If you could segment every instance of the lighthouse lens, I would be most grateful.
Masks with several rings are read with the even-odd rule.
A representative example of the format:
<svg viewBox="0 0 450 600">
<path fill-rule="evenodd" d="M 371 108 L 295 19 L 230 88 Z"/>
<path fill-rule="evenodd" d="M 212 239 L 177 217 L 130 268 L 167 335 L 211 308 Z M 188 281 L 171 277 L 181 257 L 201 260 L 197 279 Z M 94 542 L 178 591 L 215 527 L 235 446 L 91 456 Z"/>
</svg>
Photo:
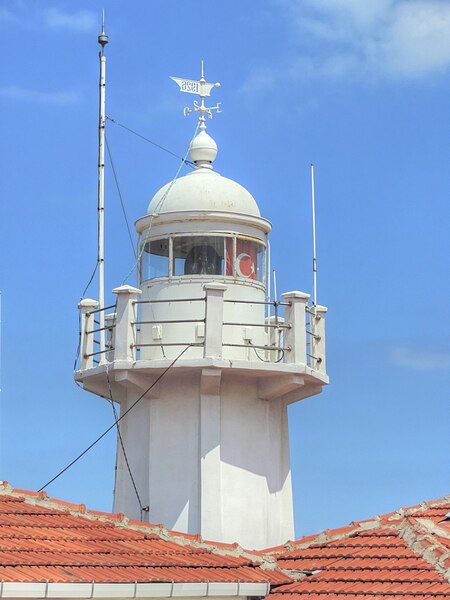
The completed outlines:
<svg viewBox="0 0 450 600">
<path fill-rule="evenodd" d="M 174 238 L 173 242 L 174 270 L 174 275 L 223 275 L 224 266 L 224 238 L 213 236 L 185 236 Z"/>
</svg>

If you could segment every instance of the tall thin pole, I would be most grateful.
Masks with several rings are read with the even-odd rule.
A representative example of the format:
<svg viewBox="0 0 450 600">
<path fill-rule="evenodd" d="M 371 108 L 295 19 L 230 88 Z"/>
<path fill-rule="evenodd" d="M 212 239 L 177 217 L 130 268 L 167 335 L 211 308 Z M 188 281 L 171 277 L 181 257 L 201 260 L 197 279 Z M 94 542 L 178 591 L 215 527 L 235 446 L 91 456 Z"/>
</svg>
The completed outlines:
<svg viewBox="0 0 450 600">
<path fill-rule="evenodd" d="M 2 340 L 2 291 L 0 291 L 0 392 L 2 391 L 1 387 L 2 379 L 2 373 L 1 369 L 2 365 L 1 360 L 2 362 L 2 357 L 1 353 L 2 347 L 1 348 Z"/>
<path fill-rule="evenodd" d="M 312 203 L 312 225 L 313 247 L 313 306 L 316 307 L 317 305 L 317 267 L 316 244 L 316 227 L 315 204 L 315 189 L 314 170 L 314 166 L 315 165 L 311 164 L 311 181 Z"/>
<path fill-rule="evenodd" d="M 267 309 L 267 316 L 270 317 L 271 315 L 271 308 L 270 304 L 271 300 L 271 255 L 270 242 L 266 233 L 267 248 L 266 251 L 266 274 L 267 296 L 267 300 L 268 304 Z"/>
<path fill-rule="evenodd" d="M 101 46 L 101 51 L 99 54 L 100 68 L 99 91 L 99 125 L 98 129 L 99 137 L 98 168 L 98 259 L 99 281 L 99 308 L 103 309 L 105 305 L 104 293 L 104 184 L 104 157 L 105 135 L 106 111 L 105 97 L 106 79 L 106 58 L 104 54 L 105 47 L 108 42 L 108 37 L 105 33 L 104 28 L 104 10 L 102 16 L 102 31 L 98 38 L 98 42 Z M 99 317 L 100 339 L 100 363 L 106 362 L 105 351 L 105 326 L 104 311 L 99 311 Z"/>
</svg>

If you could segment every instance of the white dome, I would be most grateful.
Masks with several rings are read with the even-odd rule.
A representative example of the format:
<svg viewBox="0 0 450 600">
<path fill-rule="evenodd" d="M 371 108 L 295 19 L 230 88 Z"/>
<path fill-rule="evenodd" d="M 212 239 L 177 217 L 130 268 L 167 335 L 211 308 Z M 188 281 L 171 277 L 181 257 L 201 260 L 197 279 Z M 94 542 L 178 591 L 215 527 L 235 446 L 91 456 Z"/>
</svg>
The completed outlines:
<svg viewBox="0 0 450 600">
<path fill-rule="evenodd" d="M 254 198 L 246 189 L 236 182 L 222 176 L 216 172 L 206 168 L 199 168 L 189 174 L 176 180 L 173 184 L 169 182 L 157 192 L 151 201 L 147 210 L 147 214 L 181 211 L 222 211 L 245 214 L 260 217 L 260 211 Z"/>
</svg>

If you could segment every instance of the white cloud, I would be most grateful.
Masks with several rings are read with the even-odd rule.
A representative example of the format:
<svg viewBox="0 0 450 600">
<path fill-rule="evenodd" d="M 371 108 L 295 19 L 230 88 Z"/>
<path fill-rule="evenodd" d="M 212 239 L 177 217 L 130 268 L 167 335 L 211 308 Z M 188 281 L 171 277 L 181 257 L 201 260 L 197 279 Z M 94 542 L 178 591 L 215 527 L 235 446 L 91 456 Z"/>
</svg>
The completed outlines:
<svg viewBox="0 0 450 600">
<path fill-rule="evenodd" d="M 98 15 L 92 11 L 88 10 L 81 10 L 70 13 L 56 8 L 51 8 L 44 12 L 44 20 L 45 24 L 54 29 L 67 29 L 80 32 L 88 32 L 93 30 L 100 25 Z"/>
<path fill-rule="evenodd" d="M 309 5 L 312 10 L 309 11 L 313 19 L 320 22 L 327 22 L 328 27 L 337 33 L 340 31 L 357 27 L 365 29 L 373 27 L 378 24 L 383 22 L 388 14 L 392 9 L 395 0 L 372 0 L 368 1 L 360 0 L 307 0 L 305 5 Z M 305 9 L 301 7 L 301 3 L 283 0 L 285 3 L 290 5 L 290 9 L 304 14 Z"/>
<path fill-rule="evenodd" d="M 288 67 L 265 67 L 261 65 L 254 70 L 243 90 L 270 88 L 281 83 L 287 78 L 302 81 L 314 79 L 339 80 L 344 79 L 378 81 L 382 80 L 417 79 L 450 69 L 450 0 L 272 0 L 287 18 L 290 35 Z"/>
<path fill-rule="evenodd" d="M 392 74 L 416 77 L 430 73 L 447 69 L 450 65 L 450 3 L 446 2 L 421 1 L 405 2 L 399 4 L 396 10 L 395 17 L 386 30 L 386 34 L 378 46 L 381 57 Z"/>
<path fill-rule="evenodd" d="M 100 14 L 90 10 L 84 9 L 72 12 L 66 12 L 58 8 L 52 8 L 41 10 L 40 6 L 34 11 L 30 11 L 28 6 L 20 0 L 11 1 L 10 8 L 0 7 L 0 25 L 9 25 L 13 24 L 19 27 L 34 30 L 43 28 L 56 31 L 61 30 L 83 33 L 92 31 L 100 28 Z"/>
<path fill-rule="evenodd" d="M 390 362 L 395 366 L 415 370 L 425 371 L 438 370 L 446 370 L 450 369 L 450 351 L 428 350 L 421 347 L 415 348 L 397 347 L 392 350 L 390 354 Z"/>
<path fill-rule="evenodd" d="M 14 100 L 34 103 L 45 104 L 58 105 L 62 106 L 74 104 L 80 101 L 80 94 L 77 92 L 68 90 L 66 91 L 42 91 L 29 89 L 16 86 L 8 86 L 0 88 L 0 96 Z"/>
</svg>

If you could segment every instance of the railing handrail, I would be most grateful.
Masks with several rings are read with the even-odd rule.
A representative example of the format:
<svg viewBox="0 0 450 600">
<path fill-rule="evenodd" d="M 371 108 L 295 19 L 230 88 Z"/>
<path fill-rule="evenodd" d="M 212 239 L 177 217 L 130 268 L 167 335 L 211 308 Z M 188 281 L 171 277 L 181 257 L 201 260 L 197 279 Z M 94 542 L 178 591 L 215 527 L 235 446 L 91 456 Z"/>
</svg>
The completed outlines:
<svg viewBox="0 0 450 600">
<path fill-rule="evenodd" d="M 114 348 L 107 347 L 105 350 L 98 351 L 93 353 L 85 354 L 84 353 L 84 358 L 88 358 L 89 357 L 98 355 L 110 352 L 114 350 Z"/>
<path fill-rule="evenodd" d="M 159 303 L 182 302 L 206 301 L 206 296 L 201 298 L 182 298 L 170 299 L 148 300 L 135 300 L 134 299 L 133 304 L 152 304 Z"/>
<path fill-rule="evenodd" d="M 274 302 L 258 301 L 248 300 L 228 299 L 224 299 L 225 304 L 226 303 L 233 303 L 250 304 L 270 306 L 276 307 L 283 306 L 291 306 L 291 302 L 272 301 Z"/>
<path fill-rule="evenodd" d="M 178 346 L 204 347 L 204 342 L 197 342 L 193 343 L 183 342 L 168 342 L 166 343 L 142 343 L 132 344 L 132 346 L 138 349 L 142 347 L 157 347 Z"/>
<path fill-rule="evenodd" d="M 322 358 L 320 357 L 318 357 L 309 353 L 307 353 L 307 356 L 315 360 L 320 363 L 322 362 Z"/>
<path fill-rule="evenodd" d="M 113 323 L 105 327 L 104 325 L 104 327 L 91 330 L 84 332 L 87 334 L 94 334 L 101 331 L 105 330 L 109 330 L 113 329 L 116 325 L 117 324 Z"/>
<path fill-rule="evenodd" d="M 227 347 L 233 347 L 252 348 L 271 351 L 291 351 L 292 349 L 290 346 L 286 347 L 277 346 L 257 345 L 251 343 L 249 344 L 226 343 L 221 344 Z"/>
<path fill-rule="evenodd" d="M 131 321 L 131 325 L 157 324 L 165 324 L 188 323 L 196 323 L 205 322 L 205 318 L 201 319 L 190 319 L 180 320 L 182 319 L 174 320 L 163 320 L 141 321 Z"/>
<path fill-rule="evenodd" d="M 319 341 L 321 338 L 321 336 L 307 329 L 305 329 L 306 333 L 313 337 L 317 340 Z"/>
<path fill-rule="evenodd" d="M 98 313 L 104 311 L 114 308 L 116 308 L 116 304 L 115 304 L 113 305 L 112 305 L 100 308 L 93 310 L 88 310 L 90 311 L 86 312 L 86 316 L 90 316 L 92 314 Z"/>
<path fill-rule="evenodd" d="M 255 327 L 262 327 L 266 328 L 267 327 L 271 328 L 284 329 L 290 329 L 292 326 L 289 324 L 285 324 L 257 323 L 247 323 L 227 322 L 223 322 L 224 327 L 225 326 L 232 326 Z"/>
</svg>

